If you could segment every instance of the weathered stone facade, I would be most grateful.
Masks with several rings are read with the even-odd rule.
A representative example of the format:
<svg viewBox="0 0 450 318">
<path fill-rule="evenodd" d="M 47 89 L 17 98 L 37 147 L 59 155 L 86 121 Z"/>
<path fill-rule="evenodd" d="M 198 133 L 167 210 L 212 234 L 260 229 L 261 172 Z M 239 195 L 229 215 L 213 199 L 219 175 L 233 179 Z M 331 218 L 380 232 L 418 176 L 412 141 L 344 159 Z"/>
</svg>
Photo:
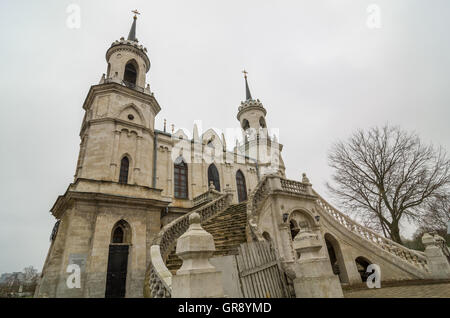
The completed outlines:
<svg viewBox="0 0 450 318">
<path fill-rule="evenodd" d="M 258 166 L 257 159 L 249 156 L 251 151 L 243 145 L 237 145 L 232 152 L 228 151 L 224 139 L 211 129 L 199 136 L 196 126 L 193 138 L 189 139 L 182 130 L 172 133 L 155 129 L 155 117 L 161 109 L 146 80 L 146 74 L 151 68 L 146 49 L 135 39 L 135 20 L 129 38 L 113 42 L 106 54 L 107 70 L 97 85 L 92 86 L 83 104 L 85 113 L 80 132 L 81 143 L 74 181 L 63 195 L 58 198 L 51 211 L 58 221 L 44 266 L 40 283 L 36 291 L 36 297 L 105 297 L 111 246 L 121 245 L 113 242 L 114 228 L 120 222 L 125 222 L 130 229 L 132 239 L 124 244 L 128 246 L 128 259 L 126 269 L 125 297 L 142 297 L 145 272 L 149 262 L 152 241 L 163 225 L 189 211 L 201 195 L 209 191 L 210 185 L 208 169 L 213 163 L 218 172 L 218 179 L 222 192 L 226 189 L 235 193 L 233 200 L 238 203 L 236 176 L 239 170 L 244 177 L 246 194 L 255 188 L 266 164 Z M 179 198 L 174 194 L 174 161 L 181 156 L 187 165 L 187 197 Z M 79 264 L 81 271 L 80 288 L 69 288 L 67 282 L 73 271 L 67 271 L 70 264 Z M 241 105 L 238 118 L 247 118 L 256 125 L 254 100 L 251 105 Z M 269 151 L 274 146 L 281 150 L 282 146 L 267 137 L 267 133 L 259 135 L 269 141 L 265 145 Z M 265 128 L 265 110 L 258 100 L 257 115 L 263 118 Z M 126 157 L 126 182 L 121 181 L 122 164 Z M 279 173 L 284 174 L 284 167 L 282 163 L 278 168 Z M 278 151 L 277 164 L 283 161 Z"/>
<path fill-rule="evenodd" d="M 407 249 L 358 224 L 334 208 L 316 193 L 305 174 L 301 182 L 286 179 L 284 163 L 281 154 L 283 146 L 268 133 L 265 108 L 261 102 L 252 98 L 245 75 L 247 97 L 238 108 L 237 116 L 244 141 L 228 151 L 224 135 L 219 136 L 212 128 L 200 135 L 195 124 L 192 139 L 182 130 L 170 133 L 155 129 L 155 118 L 161 109 L 145 78 L 151 66 L 146 50 L 135 38 L 136 16 L 129 37 L 114 42 L 106 53 L 107 71 L 98 84 L 91 87 L 83 105 L 86 112 L 80 132 L 81 143 L 74 181 L 63 195 L 59 196 L 51 210 L 57 221 L 35 297 L 168 297 L 172 295 L 183 297 L 223 296 L 222 287 L 228 296 L 242 297 L 235 256 L 231 252 L 237 245 L 255 241 L 268 241 L 276 254 L 281 272 L 289 278 L 296 297 L 342 297 L 341 284 L 352 285 L 364 281 L 368 265 L 377 264 L 381 270 L 383 280 L 434 279 L 450 278 L 450 252 L 439 237 L 423 237 L 428 249 L 424 253 Z M 178 264 L 173 257 L 178 238 L 189 228 L 188 218 L 194 214 L 197 231 L 204 225 L 212 231 L 203 250 L 180 246 L 180 252 L 191 272 L 182 277 L 173 277 L 175 268 L 166 268 L 167 263 Z M 211 239 L 216 239 L 216 246 L 223 254 L 211 260 L 215 268 L 227 269 L 207 273 L 209 261 L 193 263 L 189 253 L 203 260 L 212 256 Z M 199 277 L 214 276 L 202 291 L 197 269 L 202 270 Z"/>
</svg>

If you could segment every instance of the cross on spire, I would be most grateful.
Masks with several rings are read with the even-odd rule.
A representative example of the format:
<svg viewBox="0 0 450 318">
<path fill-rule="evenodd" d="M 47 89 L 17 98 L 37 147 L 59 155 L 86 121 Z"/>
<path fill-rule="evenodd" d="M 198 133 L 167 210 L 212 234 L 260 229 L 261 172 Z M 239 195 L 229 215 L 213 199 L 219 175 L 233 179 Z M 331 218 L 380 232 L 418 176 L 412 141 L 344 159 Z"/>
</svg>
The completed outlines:
<svg viewBox="0 0 450 318">
<path fill-rule="evenodd" d="M 130 12 L 134 13 L 134 19 L 137 19 L 137 15 L 140 15 L 141 14 L 137 9 Z"/>
<path fill-rule="evenodd" d="M 137 42 L 136 35 L 136 25 L 137 15 L 141 15 L 140 14 L 137 10 L 133 10 L 132 13 L 134 13 L 133 22 L 133 23 L 128 36 L 128 40 Z"/>
<path fill-rule="evenodd" d="M 244 69 L 242 72 L 244 75 L 246 87 L 246 100 L 252 100 L 252 98 L 248 84 L 247 77 L 248 72 Z"/>
</svg>

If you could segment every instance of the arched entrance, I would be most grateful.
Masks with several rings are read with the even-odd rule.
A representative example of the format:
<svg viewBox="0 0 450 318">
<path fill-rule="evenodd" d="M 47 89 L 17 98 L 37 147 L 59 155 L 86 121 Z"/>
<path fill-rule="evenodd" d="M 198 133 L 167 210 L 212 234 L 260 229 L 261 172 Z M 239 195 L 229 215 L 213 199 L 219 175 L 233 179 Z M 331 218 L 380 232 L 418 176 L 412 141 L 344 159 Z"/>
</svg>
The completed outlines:
<svg viewBox="0 0 450 318">
<path fill-rule="evenodd" d="M 245 178 L 243 174 L 239 169 L 236 174 L 236 183 L 237 187 L 238 199 L 239 203 L 247 200 L 247 192 Z"/>
<path fill-rule="evenodd" d="M 213 164 L 211 164 L 208 168 L 208 187 L 212 180 L 215 188 L 215 190 L 220 192 L 220 182 L 219 173 L 215 165 Z"/>
<path fill-rule="evenodd" d="M 368 277 L 371 274 L 366 272 L 369 265 L 372 264 L 369 260 L 365 258 L 360 256 L 355 259 L 356 266 L 359 273 L 363 282 L 366 282 Z"/>
<path fill-rule="evenodd" d="M 126 221 L 122 220 L 115 224 L 112 231 L 109 249 L 107 276 L 105 296 L 107 298 L 121 298 L 125 297 L 126 291 L 126 282 L 128 261 L 129 247 L 131 240 L 131 229 L 129 225 Z"/>
<path fill-rule="evenodd" d="M 339 276 L 340 283 L 349 283 L 349 279 L 345 265 L 345 263 L 339 243 L 331 234 L 327 233 L 324 237 L 332 269 L 334 274 Z"/>
</svg>

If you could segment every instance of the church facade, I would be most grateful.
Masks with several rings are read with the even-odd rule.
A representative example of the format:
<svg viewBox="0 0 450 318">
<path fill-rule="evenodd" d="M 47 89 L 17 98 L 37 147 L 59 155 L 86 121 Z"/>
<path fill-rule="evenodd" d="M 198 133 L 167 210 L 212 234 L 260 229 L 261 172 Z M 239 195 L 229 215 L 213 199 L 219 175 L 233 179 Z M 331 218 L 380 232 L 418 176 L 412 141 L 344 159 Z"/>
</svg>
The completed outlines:
<svg viewBox="0 0 450 318">
<path fill-rule="evenodd" d="M 246 98 L 236 109 L 243 141 L 236 144 L 232 151 L 228 150 L 225 137 L 210 129 L 200 135 L 195 125 L 191 139 L 181 130 L 169 132 L 155 128 L 155 118 L 162 109 L 145 79 L 151 65 L 147 50 L 136 38 L 136 15 L 128 37 L 115 41 L 106 52 L 107 70 L 98 84 L 91 87 L 82 106 L 85 112 L 80 132 L 81 142 L 74 180 L 52 206 L 51 212 L 57 221 L 51 236 L 51 242 L 35 297 L 170 297 L 172 277 L 180 265 L 174 250 L 177 239 L 187 230 L 189 215 L 196 211 L 214 237 L 218 256 L 235 257 L 238 245 L 248 242 L 269 242 L 275 248 L 285 284 L 292 285 L 295 292 L 282 295 L 301 297 L 342 297 L 341 285 L 359 284 L 365 280 L 365 271 L 371 263 L 379 264 L 386 280 L 438 278 L 450 277 L 450 264 L 443 258 L 429 258 L 426 253 L 409 250 L 363 227 L 335 209 L 314 191 L 305 174 L 301 182 L 286 179 L 281 145 L 275 136 L 270 136 L 266 120 L 267 111 L 259 100 L 252 97 L 245 73 Z M 228 296 L 243 297 L 237 282 L 226 290 Z M 439 238 L 428 237 L 427 245 L 441 251 Z M 230 264 L 223 257 L 215 263 Z"/>
<path fill-rule="evenodd" d="M 265 119 L 266 111 L 261 102 L 252 99 L 246 78 L 247 99 L 239 106 L 237 118 L 246 132 L 257 131 L 258 141 L 246 136 L 246 144 L 236 146 L 232 152 L 227 150 L 225 139 L 210 128 L 200 136 L 195 125 L 192 140 L 181 130 L 170 133 L 155 129 L 155 118 L 161 109 L 146 80 L 151 65 L 146 49 L 136 40 L 136 16 L 128 37 L 115 41 L 106 53 L 107 69 L 99 84 L 91 87 L 83 105 L 85 113 L 80 132 L 81 143 L 74 181 L 64 195 L 60 195 L 50 211 L 57 220 L 52 236 L 51 245 L 45 262 L 37 296 L 54 297 L 105 297 L 108 293 L 108 261 L 114 253 L 128 256 L 126 262 L 124 274 L 126 282 L 124 297 L 142 297 L 143 280 L 149 261 L 149 253 L 151 241 L 165 223 L 191 210 L 195 199 L 211 189 L 220 192 L 226 190 L 234 192 L 234 202 L 246 201 L 248 194 L 263 174 L 273 170 L 274 163 L 269 159 L 261 160 L 258 155 L 260 145 L 264 145 L 269 157 L 276 153 L 276 171 L 284 175 L 284 166 L 280 153 L 282 146 L 275 140 L 268 138 Z M 70 264 L 79 264 L 81 269 L 81 288 L 68 289 L 66 281 L 70 274 L 66 270 Z"/>
</svg>

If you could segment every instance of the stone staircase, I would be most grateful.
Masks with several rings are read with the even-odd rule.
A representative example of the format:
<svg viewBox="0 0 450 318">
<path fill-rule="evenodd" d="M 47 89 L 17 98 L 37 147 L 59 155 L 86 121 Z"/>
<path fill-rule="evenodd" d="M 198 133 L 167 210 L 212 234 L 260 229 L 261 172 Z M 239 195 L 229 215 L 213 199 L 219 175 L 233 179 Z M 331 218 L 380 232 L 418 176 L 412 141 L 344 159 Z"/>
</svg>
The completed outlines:
<svg viewBox="0 0 450 318">
<path fill-rule="evenodd" d="M 230 206 L 223 212 L 217 215 L 211 219 L 205 222 L 202 226 L 206 231 L 213 235 L 216 249 L 214 256 L 221 256 L 237 254 L 239 245 L 246 242 L 246 233 L 245 233 L 247 221 L 247 202 L 242 202 L 242 203 Z M 181 267 L 182 263 L 181 259 L 175 254 L 175 246 L 166 260 L 166 265 L 173 275 Z"/>
</svg>

